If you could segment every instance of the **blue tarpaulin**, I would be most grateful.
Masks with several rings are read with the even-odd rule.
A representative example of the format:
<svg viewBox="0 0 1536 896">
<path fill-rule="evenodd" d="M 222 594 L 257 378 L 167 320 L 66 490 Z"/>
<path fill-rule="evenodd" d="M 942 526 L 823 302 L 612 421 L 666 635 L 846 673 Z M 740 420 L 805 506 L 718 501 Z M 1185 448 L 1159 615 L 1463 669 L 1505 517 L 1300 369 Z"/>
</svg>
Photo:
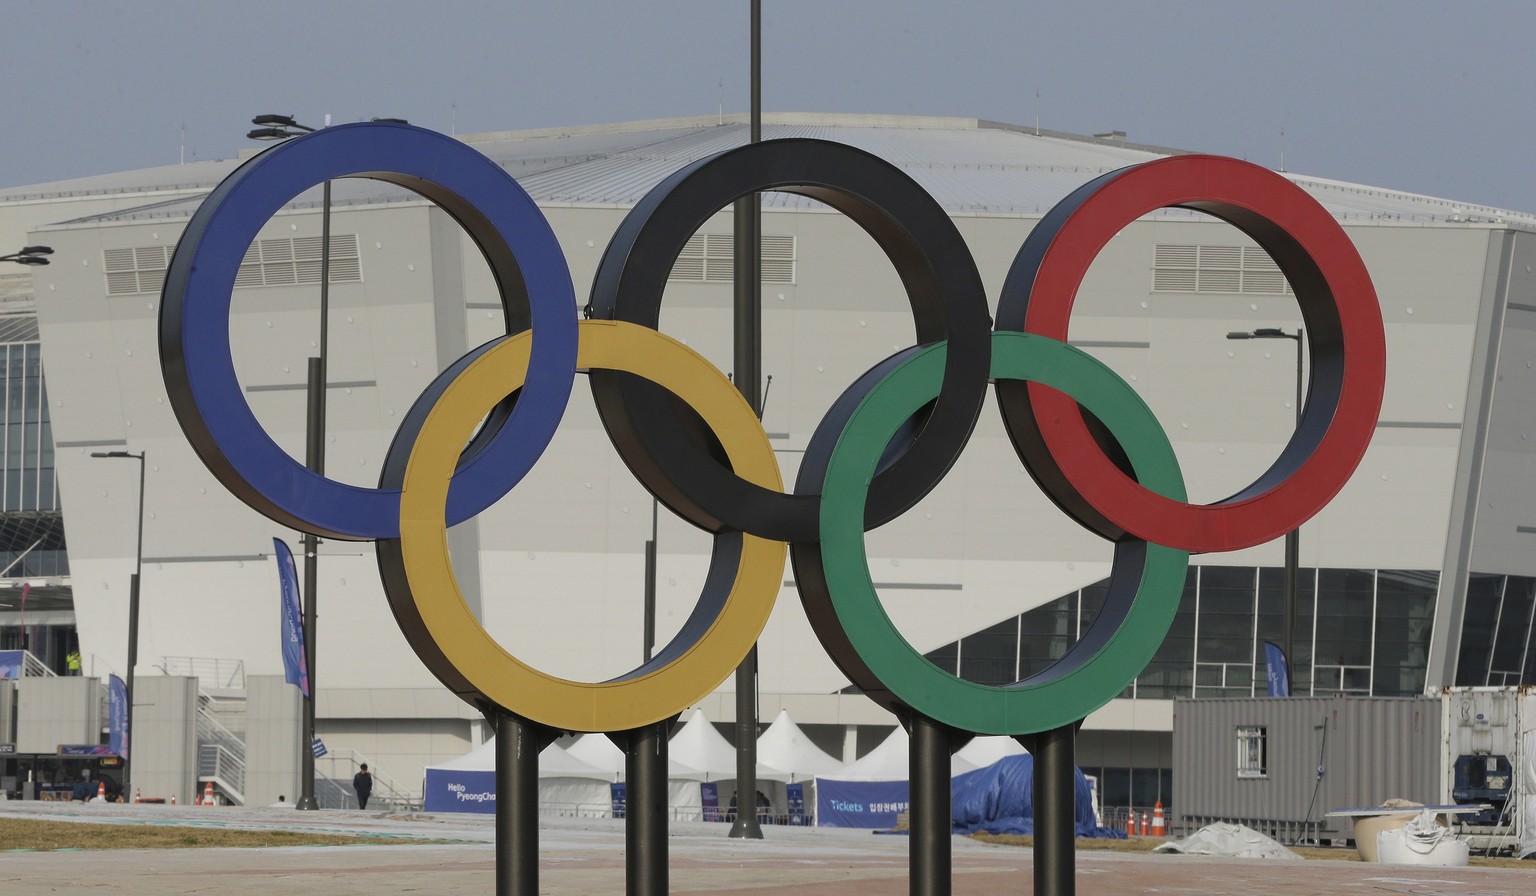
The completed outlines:
<svg viewBox="0 0 1536 896">
<path fill-rule="evenodd" d="M 971 833 L 980 832 L 1032 835 L 1034 831 L 1032 782 L 1033 758 L 1027 754 L 1005 757 L 987 767 L 956 776 L 952 782 L 952 820 L 954 833 Z M 1096 825 L 1088 781 L 1080 769 L 1075 769 L 1076 837 L 1123 838 L 1123 833 Z"/>
</svg>

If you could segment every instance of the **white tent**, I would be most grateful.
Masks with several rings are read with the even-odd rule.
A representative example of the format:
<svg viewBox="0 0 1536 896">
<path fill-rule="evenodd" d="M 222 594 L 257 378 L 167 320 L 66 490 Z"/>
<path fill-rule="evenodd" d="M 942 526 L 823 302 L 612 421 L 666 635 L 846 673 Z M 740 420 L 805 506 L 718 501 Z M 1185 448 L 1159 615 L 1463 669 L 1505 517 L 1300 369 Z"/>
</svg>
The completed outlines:
<svg viewBox="0 0 1536 896">
<path fill-rule="evenodd" d="M 695 780 L 717 784 L 718 806 L 724 812 L 722 819 L 729 819 L 737 797 L 736 750 L 714 727 L 702 710 L 695 709 L 686 722 L 669 740 L 669 755 L 675 760 L 700 769 L 701 775 Z M 766 799 L 768 808 L 759 813 L 763 820 L 788 816 L 787 784 L 794 777 L 789 771 L 764 763 L 761 756 L 756 766 L 757 790 Z M 757 806 L 761 800 L 755 795 L 745 804 Z M 700 787 L 694 786 L 695 794 L 700 793 Z M 702 818 L 702 796 L 700 796 L 700 809 Z"/>
<path fill-rule="evenodd" d="M 698 783 L 706 777 L 703 772 L 669 757 L 668 786 L 668 804 L 675 818 L 682 820 L 697 820 L 702 814 L 702 800 Z M 603 770 L 608 776 L 607 780 L 616 782 L 625 780 L 625 753 L 604 734 L 587 732 L 566 748 L 569 755 Z"/>
<path fill-rule="evenodd" d="M 605 734 L 589 733 L 580 736 L 566 748 L 566 752 L 571 756 L 605 771 L 610 775 L 609 780 L 618 781 L 623 779 L 625 767 L 625 759 L 623 751 L 612 742 Z"/>
<path fill-rule="evenodd" d="M 556 744 L 551 743 L 539 755 L 539 778 L 562 777 L 576 777 L 597 780 L 610 780 L 611 776 L 604 770 L 571 755 Z M 438 770 L 458 770 L 495 771 L 495 761 L 496 739 L 494 735 L 469 753 L 429 767 Z"/>
<path fill-rule="evenodd" d="M 613 778 L 608 772 L 571 756 L 557 745 L 551 744 L 540 753 L 538 795 L 541 812 L 565 815 L 603 816 L 610 814 L 611 800 L 608 783 Z M 495 763 L 496 741 L 493 737 L 471 752 L 426 769 L 424 801 L 429 811 L 493 812 L 495 803 Z"/>
<path fill-rule="evenodd" d="M 669 756 L 673 761 L 697 770 L 697 780 L 704 781 L 735 780 L 737 773 L 737 756 L 735 748 L 718 732 L 701 709 L 696 709 L 685 724 L 669 740 Z M 781 768 L 766 764 L 760 754 L 755 776 L 760 780 L 785 782 L 793 776 Z"/>
<path fill-rule="evenodd" d="M 612 781 L 623 781 L 627 762 L 624 753 L 606 734 L 589 733 L 581 736 L 565 749 L 569 755 L 581 761 L 604 770 Z M 706 780 L 705 772 L 685 762 L 681 762 L 674 756 L 669 756 L 668 780 Z"/>
<path fill-rule="evenodd" d="M 999 736 L 976 736 L 967 745 L 957 752 L 956 756 L 970 763 L 977 768 L 987 767 L 1007 756 L 1024 755 L 1028 752 L 1014 737 Z"/>
<path fill-rule="evenodd" d="M 786 710 L 782 710 L 769 727 L 758 739 L 757 748 L 759 763 L 788 772 L 790 782 L 807 781 L 818 775 L 834 775 L 843 768 L 843 763 L 829 755 L 814 744 L 793 721 Z"/>
<path fill-rule="evenodd" d="M 849 781 L 904 781 L 910 778 L 910 739 L 905 729 L 898 726 L 879 746 L 855 762 L 849 764 L 840 771 L 819 777 Z M 951 776 L 958 775 L 976 769 L 976 765 L 957 755 L 951 758 Z"/>
</svg>

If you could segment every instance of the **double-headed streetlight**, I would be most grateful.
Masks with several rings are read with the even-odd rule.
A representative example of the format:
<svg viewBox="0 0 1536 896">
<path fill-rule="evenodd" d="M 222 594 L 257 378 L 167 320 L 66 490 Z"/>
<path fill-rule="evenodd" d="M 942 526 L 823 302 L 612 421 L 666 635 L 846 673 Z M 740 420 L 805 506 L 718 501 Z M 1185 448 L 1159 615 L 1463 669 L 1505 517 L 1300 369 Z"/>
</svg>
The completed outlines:
<svg viewBox="0 0 1536 896">
<path fill-rule="evenodd" d="M 323 476 L 328 342 L 328 303 L 331 206 L 331 180 L 323 182 L 318 356 L 308 358 L 306 448 L 306 467 Z M 302 541 L 305 564 L 303 622 L 305 660 L 309 682 L 309 694 L 304 702 L 300 746 L 300 793 L 295 808 L 314 810 L 319 808 L 314 792 L 315 758 L 312 745 L 315 735 L 316 653 L 318 558 L 318 536 L 305 532 Z M 248 138 L 258 140 L 283 140 L 317 130 L 295 121 L 290 115 L 264 114 L 252 118 L 252 124 L 260 126 L 248 132 Z"/>
<path fill-rule="evenodd" d="M 1293 646 L 1299 583 L 1299 526 L 1286 533 L 1284 545 L 1285 559 L 1285 587 L 1283 633 L 1283 646 L 1287 667 L 1287 681 L 1291 680 L 1289 667 L 1293 661 Z M 1297 425 L 1301 422 L 1303 395 L 1303 367 L 1305 350 L 1304 329 L 1299 326 L 1293 333 L 1279 328 L 1261 328 L 1250 331 L 1229 332 L 1226 338 L 1230 340 L 1266 339 L 1290 339 L 1296 342 L 1296 371 L 1295 418 Z"/>
<path fill-rule="evenodd" d="M 55 251 L 50 247 L 40 245 L 24 246 L 19 252 L 0 256 L 0 262 L 11 262 L 23 265 L 34 266 L 44 266 L 50 264 L 50 259 L 46 257 Z"/>
<path fill-rule="evenodd" d="M 306 467 L 323 476 L 327 377 L 331 223 L 331 179 L 322 184 L 322 205 L 318 356 L 309 358 L 307 385 Z M 314 793 L 314 762 L 316 671 L 316 631 L 318 568 L 318 537 L 306 532 L 302 541 L 305 561 L 304 602 L 304 641 L 310 693 L 305 701 L 300 749 L 300 794 L 296 808 L 319 809 Z M 264 114 L 253 117 L 252 124 L 258 126 L 247 133 L 249 139 L 269 141 L 287 139 L 317 130 L 297 122 L 291 115 Z M 402 119 L 375 118 L 374 121 L 409 123 Z"/>
<path fill-rule="evenodd" d="M 137 660 L 141 577 L 143 550 L 143 531 L 145 492 L 145 452 L 110 451 L 91 453 L 92 458 L 124 458 L 136 460 L 140 466 L 140 477 L 138 499 L 138 518 L 135 569 L 130 581 L 128 631 L 128 649 L 125 687 L 126 713 L 124 738 L 123 775 L 123 791 L 125 796 L 131 792 L 131 767 L 134 707 L 135 668 Z"/>
</svg>

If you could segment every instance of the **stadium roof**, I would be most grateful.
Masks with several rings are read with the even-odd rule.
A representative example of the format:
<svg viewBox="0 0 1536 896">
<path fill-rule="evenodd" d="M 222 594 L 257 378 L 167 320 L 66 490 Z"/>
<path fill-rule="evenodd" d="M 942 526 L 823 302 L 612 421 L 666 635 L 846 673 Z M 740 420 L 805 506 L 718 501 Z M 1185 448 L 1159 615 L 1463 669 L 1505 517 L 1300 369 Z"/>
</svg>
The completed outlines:
<svg viewBox="0 0 1536 896">
<path fill-rule="evenodd" d="M 1039 216 L 1085 181 L 1114 169 L 1188 151 L 1130 143 L 1119 133 L 1090 137 L 973 119 L 829 114 L 776 114 L 763 116 L 763 139 L 808 137 L 855 145 L 900 166 L 954 214 Z M 670 119 L 463 136 L 459 137 L 502 165 L 542 205 L 631 206 L 663 178 L 689 162 L 747 141 L 748 127 L 743 115 Z M 240 163 L 237 159 L 148 169 L 0 191 L 0 203 L 86 195 L 142 194 L 145 203 L 101 216 L 52 223 L 62 225 L 186 217 L 209 190 Z M 1343 223 L 1411 226 L 1489 224 L 1536 228 L 1536 215 L 1287 172 L 1286 176 L 1312 194 Z M 378 181 L 344 179 L 333 186 L 334 205 L 420 201 L 413 195 Z M 815 201 L 786 194 L 767 194 L 763 202 L 767 208 L 814 207 Z M 291 209 L 318 206 L 318 189 L 292 202 Z"/>
</svg>

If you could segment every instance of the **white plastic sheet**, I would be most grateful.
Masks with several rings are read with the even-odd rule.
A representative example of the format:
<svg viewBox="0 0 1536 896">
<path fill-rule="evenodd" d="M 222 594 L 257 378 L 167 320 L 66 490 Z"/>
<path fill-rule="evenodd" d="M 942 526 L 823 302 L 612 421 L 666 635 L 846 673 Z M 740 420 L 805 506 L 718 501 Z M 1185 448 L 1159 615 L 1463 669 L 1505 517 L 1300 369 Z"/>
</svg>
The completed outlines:
<svg viewBox="0 0 1536 896">
<path fill-rule="evenodd" d="M 1224 823 L 1217 823 L 1204 827 L 1183 841 L 1166 843 L 1154 849 L 1155 853 L 1222 856 L 1248 858 L 1300 859 L 1301 857 L 1271 838 L 1243 825 Z"/>
</svg>

